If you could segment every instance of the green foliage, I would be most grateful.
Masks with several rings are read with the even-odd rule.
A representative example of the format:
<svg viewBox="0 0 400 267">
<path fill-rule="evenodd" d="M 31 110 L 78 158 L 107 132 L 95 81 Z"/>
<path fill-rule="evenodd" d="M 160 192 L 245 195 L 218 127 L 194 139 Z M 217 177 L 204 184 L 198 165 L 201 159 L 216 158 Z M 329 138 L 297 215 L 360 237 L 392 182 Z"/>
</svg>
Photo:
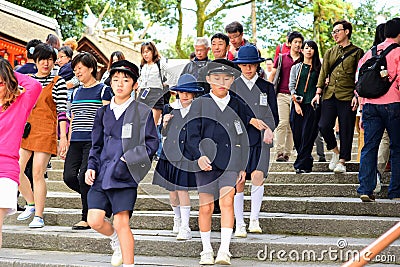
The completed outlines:
<svg viewBox="0 0 400 267">
<path fill-rule="evenodd" d="M 190 54 L 190 53 L 194 52 L 194 46 L 193 48 L 194 38 L 191 36 L 187 36 L 189 37 L 183 38 L 182 42 L 181 47 L 188 59 Z M 175 47 L 175 43 L 169 43 L 168 45 L 169 47 L 165 49 L 161 50 L 161 54 L 166 58 L 170 58 L 173 59 L 177 58 L 181 58 L 183 57 L 179 56 L 177 52 Z"/>
<path fill-rule="evenodd" d="M 115 27 L 119 28 L 121 32 L 128 29 L 127 25 L 132 24 L 135 29 L 141 29 L 143 26 L 136 12 L 138 0 L 114 0 L 110 1 L 106 0 L 90 0 L 86 1 L 72 0 L 46 1 L 36 0 L 9 0 L 13 3 L 47 16 L 57 19 L 61 29 L 64 38 L 75 36 L 79 38 L 84 32 L 85 26 L 83 23 L 83 19 L 88 15 L 85 9 L 85 4 L 89 5 L 94 15 L 99 16 L 108 1 L 110 3 L 110 7 L 102 21 L 103 27 Z"/>
</svg>

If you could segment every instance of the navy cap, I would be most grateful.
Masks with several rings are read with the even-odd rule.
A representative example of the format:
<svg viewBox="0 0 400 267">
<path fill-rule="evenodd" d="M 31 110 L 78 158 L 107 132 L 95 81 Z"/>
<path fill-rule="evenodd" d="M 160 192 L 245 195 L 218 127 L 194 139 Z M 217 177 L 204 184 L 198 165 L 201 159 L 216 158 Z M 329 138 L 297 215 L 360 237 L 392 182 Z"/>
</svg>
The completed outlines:
<svg viewBox="0 0 400 267">
<path fill-rule="evenodd" d="M 253 64 L 260 63 L 266 60 L 265 59 L 265 58 L 260 57 L 259 54 L 258 49 L 253 45 L 247 45 L 240 47 L 240 48 L 238 52 L 237 58 L 232 61 L 236 64 Z"/>
<path fill-rule="evenodd" d="M 209 69 L 207 75 L 216 74 L 227 74 L 231 76 L 235 76 L 234 69 L 228 66 L 224 65 L 222 65 L 212 68 Z"/>
<path fill-rule="evenodd" d="M 115 62 L 111 65 L 110 74 L 110 78 L 116 71 L 120 71 L 128 73 L 136 82 L 139 76 L 139 68 L 133 63 L 127 60 L 121 60 Z"/>
</svg>

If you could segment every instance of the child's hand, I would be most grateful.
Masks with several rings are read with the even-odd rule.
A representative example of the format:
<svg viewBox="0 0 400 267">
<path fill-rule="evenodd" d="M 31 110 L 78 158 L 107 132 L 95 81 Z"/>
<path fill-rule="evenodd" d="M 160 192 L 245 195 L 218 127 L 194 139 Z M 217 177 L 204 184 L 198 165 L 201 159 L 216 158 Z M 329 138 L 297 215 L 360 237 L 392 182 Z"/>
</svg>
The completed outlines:
<svg viewBox="0 0 400 267">
<path fill-rule="evenodd" d="M 163 127 L 166 127 L 168 123 L 173 117 L 173 115 L 171 114 L 166 114 L 165 116 L 164 114 L 163 121 Z"/>
<path fill-rule="evenodd" d="M 261 131 L 262 130 L 267 129 L 268 127 L 262 120 L 254 118 L 252 118 L 249 123 L 257 129 Z"/>
<path fill-rule="evenodd" d="M 88 169 L 85 174 L 85 183 L 89 185 L 93 185 L 95 178 L 95 170 L 89 169 Z"/>
<path fill-rule="evenodd" d="M 198 160 L 198 166 L 199 166 L 201 170 L 206 171 L 210 171 L 212 170 L 212 166 L 210 164 L 211 162 L 207 156 L 201 156 Z"/>
<path fill-rule="evenodd" d="M 267 144 L 272 144 L 274 135 L 273 134 L 273 133 L 269 127 L 268 130 L 267 128 L 264 132 L 264 135 L 263 142 Z"/>
<path fill-rule="evenodd" d="M 246 173 L 245 171 L 240 171 L 239 174 L 237 181 L 237 185 L 238 184 L 244 181 L 245 183 Z"/>
</svg>

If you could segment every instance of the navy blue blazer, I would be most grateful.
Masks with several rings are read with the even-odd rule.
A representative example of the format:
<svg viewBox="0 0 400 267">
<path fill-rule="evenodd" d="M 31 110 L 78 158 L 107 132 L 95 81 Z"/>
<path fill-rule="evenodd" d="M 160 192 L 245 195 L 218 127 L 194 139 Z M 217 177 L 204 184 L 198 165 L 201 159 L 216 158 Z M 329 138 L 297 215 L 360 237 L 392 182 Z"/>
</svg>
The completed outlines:
<svg viewBox="0 0 400 267">
<path fill-rule="evenodd" d="M 228 170 L 237 171 L 244 170 L 248 160 L 248 142 L 246 130 L 247 123 L 246 118 L 246 107 L 244 103 L 236 97 L 231 95 L 231 97 L 227 107 L 222 111 L 208 93 L 207 94 L 193 101 L 190 112 L 193 119 L 192 123 L 188 124 L 189 130 L 189 137 L 187 146 L 193 156 L 196 160 L 205 155 L 210 159 L 213 169 Z M 238 132 L 234 124 L 238 124 L 242 133 Z"/>
<path fill-rule="evenodd" d="M 92 147 L 89 154 L 88 169 L 93 169 L 96 173 L 96 178 L 92 187 L 106 189 L 137 187 L 139 182 L 147 172 L 151 164 L 151 160 L 158 148 L 159 142 L 155 125 L 151 110 L 147 105 L 133 101 L 120 118 L 116 120 L 113 112 L 108 105 L 101 108 L 97 111 L 93 126 L 92 137 Z M 130 129 L 132 138 L 122 138 L 122 128 L 127 125 L 131 125 Z M 125 162 L 120 159 L 122 157 L 127 161 Z"/>
<path fill-rule="evenodd" d="M 273 132 L 279 122 L 279 117 L 278 112 L 276 95 L 274 89 L 273 84 L 259 77 L 251 90 L 249 90 L 247 86 L 241 77 L 236 79 L 231 87 L 230 91 L 241 99 L 247 106 L 248 110 L 247 114 L 249 114 L 247 119 L 249 122 L 251 118 L 255 118 L 263 120 Z M 248 131 L 249 141 L 250 146 L 262 146 L 262 135 L 260 131 L 250 124 L 248 124 L 247 131 Z M 260 105 L 260 96 L 262 95 L 266 96 L 267 98 L 268 105 Z"/>
<path fill-rule="evenodd" d="M 161 131 L 162 135 L 166 137 L 163 143 L 163 148 L 161 153 L 160 158 L 170 161 L 195 160 L 192 153 L 189 152 L 186 146 L 188 142 L 189 136 L 189 129 L 188 125 L 192 118 L 190 111 L 183 119 L 179 109 L 174 109 L 168 104 L 164 106 L 163 115 L 168 114 L 174 115 L 172 116 L 174 117 L 170 120 L 165 128 L 163 127 Z"/>
</svg>

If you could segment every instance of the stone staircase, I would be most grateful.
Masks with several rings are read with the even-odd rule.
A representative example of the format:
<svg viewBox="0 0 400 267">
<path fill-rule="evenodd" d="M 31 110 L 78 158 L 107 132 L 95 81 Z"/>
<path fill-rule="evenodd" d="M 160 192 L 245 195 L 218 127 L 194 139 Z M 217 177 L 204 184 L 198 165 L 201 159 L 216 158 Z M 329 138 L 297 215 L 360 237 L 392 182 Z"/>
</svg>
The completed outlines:
<svg viewBox="0 0 400 267">
<path fill-rule="evenodd" d="M 389 181 L 389 173 L 383 174 L 382 189 L 375 203 L 362 203 L 357 196 L 356 190 L 358 182 L 357 173 L 359 164 L 355 162 L 347 163 L 347 174 L 336 175 L 328 170 L 328 163 L 315 162 L 312 174 L 295 174 L 292 161 L 287 163 L 272 162 L 266 185 L 260 216 L 260 223 L 264 234 L 250 234 L 244 239 L 232 238 L 231 249 L 233 266 L 336 266 L 350 258 L 358 250 L 363 248 L 398 222 L 400 215 L 400 202 L 384 199 L 387 194 L 387 185 Z M 110 266 L 109 262 L 111 251 L 108 239 L 92 230 L 84 231 L 73 231 L 70 227 L 80 219 L 80 195 L 67 188 L 62 180 L 63 161 L 54 159 L 47 180 L 48 192 L 45 213 L 46 226 L 42 229 L 29 229 L 27 225 L 31 220 L 20 222 L 16 220 L 17 214 L 7 218 L 3 231 L 3 245 L 4 249 L 0 250 L 0 266 Z M 153 172 L 152 170 L 140 184 L 139 193 L 131 223 L 135 239 L 135 257 L 137 266 L 198 266 L 198 257 L 202 249 L 198 226 L 198 197 L 195 192 L 191 192 L 192 206 L 190 225 L 194 235 L 191 241 L 177 241 L 171 231 L 173 223 L 173 214 L 169 205 L 168 192 L 151 184 Z M 380 262 L 375 265 L 394 266 L 400 264 L 400 241 L 397 241 L 380 254 Z M 212 222 L 213 248 L 217 250 L 219 241 L 219 216 L 215 215 Z M 245 198 L 245 217 L 249 217 L 250 205 L 250 194 L 246 185 Z M 353 149 L 352 159 L 356 158 L 356 149 Z M 332 155 L 325 153 L 328 161 Z M 273 154 L 270 159 L 275 159 Z"/>
</svg>

